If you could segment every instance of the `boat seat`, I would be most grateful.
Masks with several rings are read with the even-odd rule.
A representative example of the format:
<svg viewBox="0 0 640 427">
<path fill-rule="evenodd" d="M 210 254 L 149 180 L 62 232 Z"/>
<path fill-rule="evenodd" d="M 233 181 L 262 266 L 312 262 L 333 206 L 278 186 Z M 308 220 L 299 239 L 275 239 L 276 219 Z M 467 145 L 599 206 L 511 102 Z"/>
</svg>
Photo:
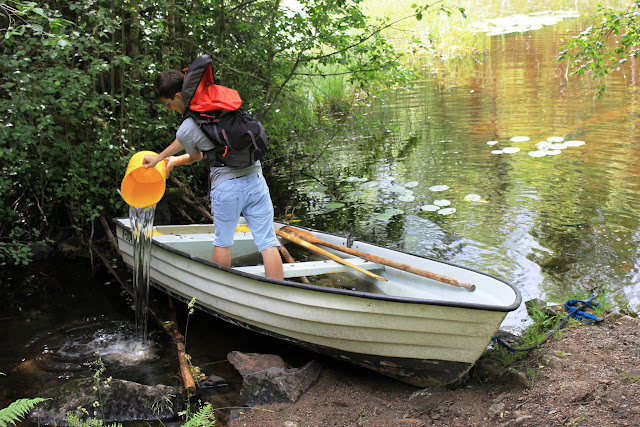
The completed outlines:
<svg viewBox="0 0 640 427">
<path fill-rule="evenodd" d="M 284 278 L 288 278 L 304 276 L 310 276 L 324 274 L 344 272 L 357 272 L 352 268 L 332 260 L 326 260 L 324 261 L 313 261 L 293 263 L 283 263 Z M 368 270 L 384 269 L 383 265 L 355 257 L 353 258 L 345 258 L 346 261 L 363 269 Z M 235 267 L 234 269 L 240 271 L 260 276 L 265 276 L 264 265 L 257 266 Z"/>
</svg>

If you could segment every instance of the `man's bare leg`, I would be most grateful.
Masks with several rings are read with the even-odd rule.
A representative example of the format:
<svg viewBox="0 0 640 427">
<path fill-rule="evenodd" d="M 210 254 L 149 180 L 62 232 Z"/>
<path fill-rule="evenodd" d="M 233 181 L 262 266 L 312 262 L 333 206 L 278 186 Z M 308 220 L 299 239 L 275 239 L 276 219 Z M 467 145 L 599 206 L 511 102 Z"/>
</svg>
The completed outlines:
<svg viewBox="0 0 640 427">
<path fill-rule="evenodd" d="M 261 254 L 263 258 L 263 262 L 265 267 L 265 273 L 267 277 L 275 279 L 283 280 L 283 269 L 282 260 L 279 251 L 277 247 L 273 246 L 262 251 Z"/>
<path fill-rule="evenodd" d="M 224 266 L 231 267 L 231 247 L 222 247 L 214 246 L 213 255 L 213 262 Z"/>
<path fill-rule="evenodd" d="M 266 277 L 283 280 L 283 271 L 282 260 L 278 248 L 274 246 L 267 249 L 261 252 L 265 269 Z M 214 246 L 213 257 L 213 262 L 224 266 L 231 267 L 231 247 L 222 247 Z"/>
</svg>

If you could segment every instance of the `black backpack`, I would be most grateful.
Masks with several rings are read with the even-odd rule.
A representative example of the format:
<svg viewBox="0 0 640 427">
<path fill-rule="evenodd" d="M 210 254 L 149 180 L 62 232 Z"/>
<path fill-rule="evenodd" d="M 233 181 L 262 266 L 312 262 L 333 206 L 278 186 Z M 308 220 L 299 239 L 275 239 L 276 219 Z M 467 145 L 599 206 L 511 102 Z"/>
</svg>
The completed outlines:
<svg viewBox="0 0 640 427">
<path fill-rule="evenodd" d="M 191 117 L 208 138 L 216 147 L 212 150 L 203 152 L 204 157 L 211 167 L 227 166 L 236 167 L 244 167 L 249 166 L 264 156 L 267 150 L 268 137 L 262 124 L 245 111 L 239 107 L 242 103 L 237 91 L 215 84 L 211 62 L 211 55 L 202 55 L 192 62 L 186 71 L 182 89 L 182 97 L 187 109 L 182 119 Z"/>
</svg>

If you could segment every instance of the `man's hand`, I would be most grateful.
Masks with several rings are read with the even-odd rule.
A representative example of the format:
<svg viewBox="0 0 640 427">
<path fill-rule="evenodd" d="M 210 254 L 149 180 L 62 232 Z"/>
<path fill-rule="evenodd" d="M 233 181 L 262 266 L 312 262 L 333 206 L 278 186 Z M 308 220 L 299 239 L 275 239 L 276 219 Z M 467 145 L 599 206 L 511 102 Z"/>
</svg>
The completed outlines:
<svg viewBox="0 0 640 427">
<path fill-rule="evenodd" d="M 160 155 L 145 155 L 143 159 L 143 164 L 145 168 L 152 168 L 156 166 L 160 159 Z"/>
<path fill-rule="evenodd" d="M 167 179 L 169 175 L 174 167 L 175 166 L 177 165 L 177 161 L 178 157 L 172 156 L 163 160 L 165 160 L 167 177 Z"/>
</svg>

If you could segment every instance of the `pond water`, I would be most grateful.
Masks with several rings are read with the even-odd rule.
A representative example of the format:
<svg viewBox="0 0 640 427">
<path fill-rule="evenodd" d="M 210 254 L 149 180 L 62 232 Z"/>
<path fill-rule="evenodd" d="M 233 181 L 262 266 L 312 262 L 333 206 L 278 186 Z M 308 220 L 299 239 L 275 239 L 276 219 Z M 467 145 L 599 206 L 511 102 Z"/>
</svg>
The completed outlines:
<svg viewBox="0 0 640 427">
<path fill-rule="evenodd" d="M 411 87 L 394 90 L 356 111 L 366 122 L 338 118 L 336 130 L 319 130 L 328 146 L 322 157 L 295 155 L 272 170 L 269 182 L 278 216 L 294 213 L 296 224 L 329 231 L 418 254 L 457 263 L 509 280 L 521 290 L 524 300 L 537 297 L 563 302 L 566 298 L 595 296 L 637 310 L 640 299 L 640 213 L 635 209 L 640 203 L 640 163 L 635 159 L 640 139 L 638 64 L 632 64 L 609 79 L 605 97 L 594 99 L 595 83 L 588 77 L 566 76 L 565 63 L 556 63 L 557 52 L 568 37 L 588 25 L 578 19 L 566 19 L 559 24 L 532 32 L 491 37 L 491 53 L 470 65 L 424 72 L 424 80 Z M 88 262 L 34 266 L 27 276 L 4 279 L 1 291 L 7 296 L 0 332 L 0 373 L 0 408 L 17 398 L 37 396 L 44 385 L 71 377 L 93 375 L 85 364 L 99 357 L 106 363 L 107 375 L 148 384 L 178 384 L 175 353 L 164 335 L 151 330 L 149 351 L 139 352 L 135 344 L 134 311 L 110 274 L 90 275 Z M 271 352 L 285 355 L 293 366 L 300 366 L 311 357 L 289 346 L 224 323 L 197 311 L 189 320 L 187 351 L 207 375 L 218 374 L 230 380 L 229 386 L 207 392 L 206 397 L 216 407 L 237 406 L 239 377 L 224 359 L 228 351 Z M 518 329 L 527 317 L 522 308 L 508 316 L 503 326 Z M 585 142 L 551 147 L 550 136 Z M 178 318 L 183 328 L 187 317 L 185 306 L 178 305 Z M 151 291 L 151 304 L 166 301 L 166 296 Z M 543 150 L 544 158 L 529 155 Z"/>
<path fill-rule="evenodd" d="M 331 140 L 324 155 L 316 162 L 297 159 L 287 167 L 279 167 L 272 188 L 281 216 L 294 210 L 299 224 L 340 234 L 351 233 L 357 238 L 414 253 L 458 263 L 507 279 L 521 289 L 524 300 L 536 297 L 557 301 L 594 296 L 622 307 L 628 305 L 636 310 L 640 302 L 639 247 L 640 164 L 636 155 L 640 140 L 640 72 L 637 62 L 610 77 L 604 97 L 595 99 L 595 84 L 591 77 L 566 76 L 566 63 L 555 61 L 564 42 L 588 25 L 578 19 L 565 19 L 559 24 L 537 31 L 491 37 L 491 53 L 472 64 L 424 73 L 425 79 L 412 87 L 393 90 L 380 99 L 358 109 L 357 114 L 367 117 L 367 126 L 356 128 L 350 119 L 334 133 L 325 132 Z M 517 327 L 526 314 L 524 306 L 505 320 L 506 327 Z"/>
</svg>

